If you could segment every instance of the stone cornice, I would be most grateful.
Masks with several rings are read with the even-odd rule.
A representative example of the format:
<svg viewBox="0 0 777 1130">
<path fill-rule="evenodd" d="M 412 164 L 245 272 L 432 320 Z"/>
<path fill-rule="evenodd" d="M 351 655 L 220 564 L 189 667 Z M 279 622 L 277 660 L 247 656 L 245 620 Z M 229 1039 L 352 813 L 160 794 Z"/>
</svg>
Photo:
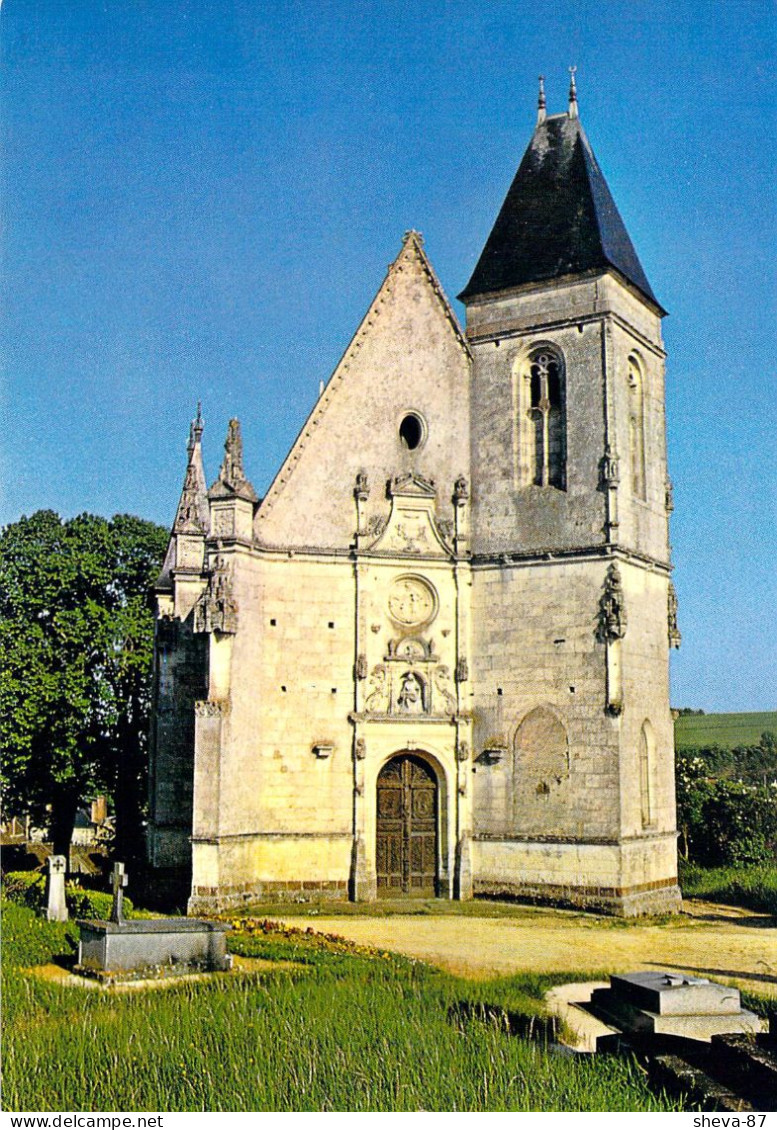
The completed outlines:
<svg viewBox="0 0 777 1130">
<path fill-rule="evenodd" d="M 570 317 L 559 318 L 545 321 L 533 322 L 529 325 L 519 325 L 516 320 L 510 328 L 501 328 L 497 331 L 490 331 L 477 334 L 469 333 L 469 341 L 472 346 L 488 344 L 498 340 L 502 342 L 516 340 L 588 324 L 603 323 L 610 320 L 626 331 L 646 349 L 662 360 L 666 359 L 666 351 L 644 335 L 638 328 L 621 315 L 613 311 L 605 311 Z"/>
<path fill-rule="evenodd" d="M 295 839 L 327 839 L 336 838 L 353 840 L 353 831 L 325 831 L 319 832 L 311 831 L 303 832 L 291 830 L 287 831 L 256 831 L 241 833 L 222 834 L 217 836 L 191 836 L 191 844 L 200 844 L 215 845 L 227 841 L 253 839 L 276 839 L 280 838 Z"/>
<path fill-rule="evenodd" d="M 615 268 L 611 267 L 604 268 L 596 267 L 589 270 L 552 279 L 522 284 L 511 288 L 487 292 L 473 297 L 466 301 L 467 308 L 497 304 L 507 299 L 550 291 L 557 293 L 560 289 L 574 287 L 608 277 L 617 281 L 627 292 L 640 301 L 660 319 L 667 313 L 658 304 L 650 301 L 646 295 Z"/>
<path fill-rule="evenodd" d="M 548 844 L 562 844 L 596 846 L 621 846 L 632 843 L 657 842 L 676 839 L 677 831 L 614 837 L 600 836 L 574 836 L 526 834 L 473 833 L 472 837 L 473 841 L 485 842 L 514 843 L 543 845 Z"/>
<path fill-rule="evenodd" d="M 381 713 L 351 712 L 348 716 L 349 721 L 353 724 L 375 723 L 410 724 L 420 723 L 424 725 L 433 724 L 452 726 L 469 724 L 472 720 L 471 715 L 462 713 L 456 714 L 429 714 Z"/>
<path fill-rule="evenodd" d="M 559 564 L 578 559 L 604 560 L 615 559 L 648 567 L 652 570 L 669 575 L 673 568 L 670 562 L 637 552 L 617 544 L 601 544 L 555 548 L 541 547 L 525 551 L 514 550 L 490 553 L 440 556 L 357 550 L 353 547 L 296 546 L 249 544 L 237 539 L 219 539 L 223 550 L 239 550 L 247 555 L 287 561 L 297 557 L 310 559 L 348 561 L 355 563 L 397 565 L 409 567 L 437 568 L 454 566 L 467 566 L 475 570 L 508 566 L 522 567 L 539 564 Z"/>
<path fill-rule="evenodd" d="M 516 551 L 488 554 L 473 554 L 470 563 L 473 570 L 497 567 L 513 566 L 522 567 L 540 564 L 561 564 L 578 559 L 601 560 L 619 560 L 648 567 L 653 571 L 670 574 L 672 570 L 671 563 L 626 548 L 615 544 L 602 544 L 591 546 L 570 547 L 562 549 L 538 549 L 524 552 Z"/>
</svg>

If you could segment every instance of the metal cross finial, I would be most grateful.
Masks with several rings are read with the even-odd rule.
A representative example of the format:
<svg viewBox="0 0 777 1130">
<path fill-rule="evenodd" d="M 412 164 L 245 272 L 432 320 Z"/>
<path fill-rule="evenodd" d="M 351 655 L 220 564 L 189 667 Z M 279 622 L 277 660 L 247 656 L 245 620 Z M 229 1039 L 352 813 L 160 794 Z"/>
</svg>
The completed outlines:
<svg viewBox="0 0 777 1130">
<path fill-rule="evenodd" d="M 128 877 L 124 870 L 124 863 L 116 863 L 113 868 L 112 875 L 112 879 L 113 901 L 111 913 L 111 921 L 115 923 L 120 923 L 124 921 L 123 908 L 123 888 L 127 886 L 128 881 Z"/>
<path fill-rule="evenodd" d="M 575 77 L 577 66 L 569 66 L 570 77 L 569 100 L 569 117 L 578 117 L 576 82 Z"/>
<path fill-rule="evenodd" d="M 538 112 L 538 125 L 546 119 L 546 101 L 544 85 L 544 76 L 540 74 L 539 79 Z"/>
</svg>

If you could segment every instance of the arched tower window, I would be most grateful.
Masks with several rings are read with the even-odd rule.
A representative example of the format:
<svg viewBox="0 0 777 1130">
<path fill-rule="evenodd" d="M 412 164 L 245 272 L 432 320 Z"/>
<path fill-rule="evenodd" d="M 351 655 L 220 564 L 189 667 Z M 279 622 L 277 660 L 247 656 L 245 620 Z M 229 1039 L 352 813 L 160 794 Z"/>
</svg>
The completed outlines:
<svg viewBox="0 0 777 1130">
<path fill-rule="evenodd" d="M 644 407 L 644 383 L 642 369 L 637 357 L 631 354 L 628 361 L 629 441 L 631 484 L 633 495 L 642 499 L 646 499 L 645 444 Z"/>
<path fill-rule="evenodd" d="M 524 374 L 522 397 L 528 426 L 525 431 L 525 464 L 528 481 L 539 486 L 551 486 L 564 489 L 566 484 L 566 436 L 563 364 L 560 356 L 551 348 L 543 347 L 533 351 L 528 358 Z"/>
<path fill-rule="evenodd" d="M 641 819 L 643 828 L 647 828 L 654 823 L 655 815 L 654 780 L 655 772 L 655 740 L 651 724 L 647 719 L 643 724 L 640 732 L 638 748 L 640 783 Z"/>
</svg>

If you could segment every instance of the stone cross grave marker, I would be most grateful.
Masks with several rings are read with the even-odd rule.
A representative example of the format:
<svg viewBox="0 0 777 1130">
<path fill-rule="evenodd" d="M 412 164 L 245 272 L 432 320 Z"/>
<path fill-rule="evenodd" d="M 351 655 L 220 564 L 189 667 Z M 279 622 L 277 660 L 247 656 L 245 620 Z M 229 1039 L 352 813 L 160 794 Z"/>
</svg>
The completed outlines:
<svg viewBox="0 0 777 1130">
<path fill-rule="evenodd" d="M 124 920 L 123 905 L 123 889 L 127 886 L 128 880 L 128 875 L 124 872 L 124 863 L 115 863 L 112 872 L 112 880 L 113 900 L 111 912 L 111 921 L 115 923 L 122 923 Z"/>
<path fill-rule="evenodd" d="M 68 920 L 68 915 L 65 896 L 65 882 L 66 860 L 63 855 L 51 855 L 48 860 L 47 904 L 46 915 L 47 920 L 63 922 Z"/>
</svg>

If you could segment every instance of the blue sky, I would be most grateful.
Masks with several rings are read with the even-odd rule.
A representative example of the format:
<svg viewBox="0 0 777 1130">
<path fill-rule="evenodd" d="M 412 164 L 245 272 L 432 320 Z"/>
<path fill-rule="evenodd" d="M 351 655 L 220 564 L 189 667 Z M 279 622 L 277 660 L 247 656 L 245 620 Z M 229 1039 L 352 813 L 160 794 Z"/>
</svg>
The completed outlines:
<svg viewBox="0 0 777 1130">
<path fill-rule="evenodd" d="M 671 526 L 684 646 L 673 660 L 673 704 L 720 710 L 774 709 L 777 688 L 775 295 L 777 161 L 774 148 L 777 9 L 771 0 L 435 0 L 305 0 L 143 0 L 4 0 L 0 14 L 2 89 L 3 292 L 0 319 L 4 365 L 0 522 L 49 506 L 63 514 L 131 512 L 169 525 L 182 482 L 188 421 L 202 399 L 208 477 L 216 475 L 228 416 L 242 418 L 247 473 L 262 494 L 360 320 L 409 226 L 423 231 L 431 261 L 451 298 L 465 285 L 534 127 L 538 73 L 545 73 L 549 113 L 565 109 L 569 63 L 576 63 L 582 120 L 656 294 L 667 310 L 669 452 L 677 506 Z"/>
</svg>

